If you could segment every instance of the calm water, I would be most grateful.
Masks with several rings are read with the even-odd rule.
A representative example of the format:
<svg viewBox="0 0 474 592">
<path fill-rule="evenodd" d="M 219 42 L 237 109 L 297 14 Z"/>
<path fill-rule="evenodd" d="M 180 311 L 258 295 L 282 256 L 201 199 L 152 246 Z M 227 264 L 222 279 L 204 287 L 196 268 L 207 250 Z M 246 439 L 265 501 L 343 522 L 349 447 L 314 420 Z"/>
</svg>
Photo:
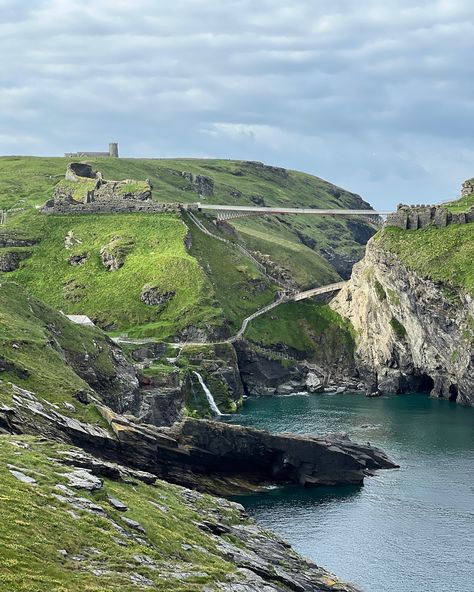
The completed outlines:
<svg viewBox="0 0 474 592">
<path fill-rule="evenodd" d="M 474 592 L 474 409 L 420 395 L 388 396 L 370 400 L 359 394 L 250 398 L 246 401 L 243 411 L 231 422 L 267 429 L 272 432 L 317 433 L 346 430 L 353 439 L 381 446 L 402 467 L 397 470 L 381 471 L 375 477 L 367 478 L 363 488 L 285 489 L 239 498 L 253 517 L 285 538 L 301 553 L 367 592 Z"/>
</svg>

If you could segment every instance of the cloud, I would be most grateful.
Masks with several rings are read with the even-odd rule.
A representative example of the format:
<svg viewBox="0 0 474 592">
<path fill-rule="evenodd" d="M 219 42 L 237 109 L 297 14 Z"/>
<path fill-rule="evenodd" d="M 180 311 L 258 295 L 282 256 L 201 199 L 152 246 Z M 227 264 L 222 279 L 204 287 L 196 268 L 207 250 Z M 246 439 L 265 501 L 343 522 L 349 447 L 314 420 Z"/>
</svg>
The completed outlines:
<svg viewBox="0 0 474 592">
<path fill-rule="evenodd" d="M 360 193 L 378 205 L 391 206 L 411 194 L 419 202 L 455 195 L 462 178 L 474 175 L 471 146 L 474 127 L 474 88 L 470 59 L 474 51 L 473 9 L 470 0 L 420 0 L 415 4 L 406 0 L 367 0 L 363 6 L 350 0 L 227 0 L 176 0 L 171 4 L 162 0 L 31 0 L 22 4 L 13 0 L 0 0 L 0 51 L 3 59 L 0 74 L 0 153 L 21 151 L 55 155 L 79 148 L 101 148 L 111 139 L 120 139 L 121 154 L 133 156 L 201 155 L 261 160 L 314 173 Z"/>
</svg>

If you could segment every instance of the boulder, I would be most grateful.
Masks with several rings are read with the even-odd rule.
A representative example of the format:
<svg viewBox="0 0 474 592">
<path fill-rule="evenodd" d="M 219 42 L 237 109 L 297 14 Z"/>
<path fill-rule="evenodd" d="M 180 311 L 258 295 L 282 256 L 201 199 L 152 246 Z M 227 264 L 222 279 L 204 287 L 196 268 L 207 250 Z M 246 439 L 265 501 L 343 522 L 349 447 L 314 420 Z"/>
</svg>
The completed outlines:
<svg viewBox="0 0 474 592">
<path fill-rule="evenodd" d="M 79 253 L 81 254 L 71 255 L 68 260 L 70 265 L 73 266 L 81 266 L 85 264 L 89 255 L 86 253 Z"/>
<path fill-rule="evenodd" d="M 150 306 L 155 306 L 167 303 L 170 300 L 175 296 L 175 291 L 163 291 L 159 286 L 155 286 L 148 284 L 143 286 L 140 298 L 142 302 Z"/>
<path fill-rule="evenodd" d="M 133 247 L 134 243 L 131 239 L 120 237 L 116 237 L 107 244 L 103 246 L 100 251 L 101 262 L 108 271 L 116 271 L 124 265 L 126 257 Z"/>
<path fill-rule="evenodd" d="M 0 252 L 0 272 L 10 272 L 14 271 L 20 267 L 21 261 L 31 256 L 31 251 L 6 251 L 4 252 Z"/>
</svg>

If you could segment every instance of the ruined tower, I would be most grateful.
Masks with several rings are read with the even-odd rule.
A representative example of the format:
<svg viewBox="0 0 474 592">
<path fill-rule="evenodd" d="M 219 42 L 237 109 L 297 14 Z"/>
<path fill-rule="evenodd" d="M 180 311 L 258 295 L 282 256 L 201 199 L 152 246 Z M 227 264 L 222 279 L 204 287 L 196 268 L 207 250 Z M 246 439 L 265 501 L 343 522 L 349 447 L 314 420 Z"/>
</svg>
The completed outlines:
<svg viewBox="0 0 474 592">
<path fill-rule="evenodd" d="M 111 157 L 118 158 L 118 143 L 109 143 L 109 156 Z"/>
</svg>

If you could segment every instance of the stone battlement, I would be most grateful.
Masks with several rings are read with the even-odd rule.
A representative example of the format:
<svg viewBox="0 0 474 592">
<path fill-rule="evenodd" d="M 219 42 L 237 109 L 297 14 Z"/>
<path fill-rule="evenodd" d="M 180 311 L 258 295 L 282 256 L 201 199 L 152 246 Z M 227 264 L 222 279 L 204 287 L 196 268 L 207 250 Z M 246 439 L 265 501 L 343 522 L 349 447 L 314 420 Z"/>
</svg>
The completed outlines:
<svg viewBox="0 0 474 592">
<path fill-rule="evenodd" d="M 453 224 L 464 224 L 474 222 L 474 207 L 467 212 L 461 213 L 456 213 L 450 212 L 444 205 L 420 205 L 412 206 L 399 204 L 396 212 L 389 214 L 386 221 L 386 226 L 395 226 L 407 230 L 414 230 L 432 226 L 441 228 Z"/>
</svg>

